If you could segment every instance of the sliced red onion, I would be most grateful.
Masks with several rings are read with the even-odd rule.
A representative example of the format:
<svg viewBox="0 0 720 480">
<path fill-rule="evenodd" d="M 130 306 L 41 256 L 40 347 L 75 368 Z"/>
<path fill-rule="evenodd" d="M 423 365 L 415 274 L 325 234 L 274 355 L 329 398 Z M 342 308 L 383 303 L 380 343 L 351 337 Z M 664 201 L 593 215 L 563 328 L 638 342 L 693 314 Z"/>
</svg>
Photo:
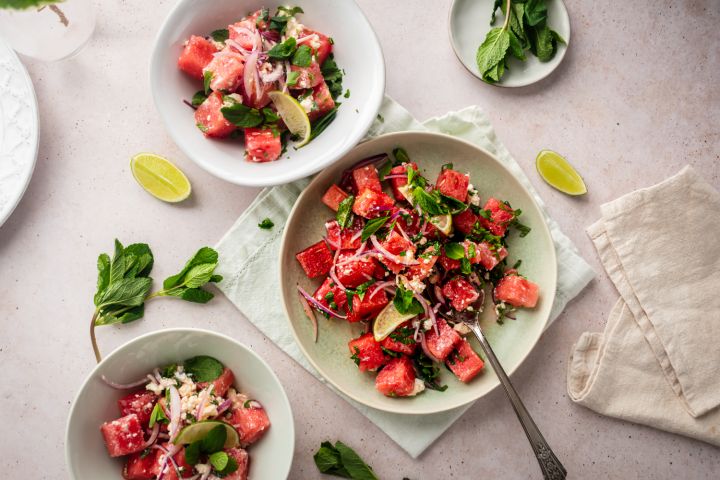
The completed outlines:
<svg viewBox="0 0 720 480">
<path fill-rule="evenodd" d="M 231 399 L 227 399 L 221 403 L 218 407 L 218 416 L 225 412 L 232 404 L 232 400 Z"/>
<path fill-rule="evenodd" d="M 420 302 L 424 309 L 426 317 L 429 317 L 433 325 L 434 330 L 436 334 L 439 334 L 437 325 L 437 321 L 434 310 L 430 308 L 428 303 L 420 294 L 415 294 L 414 297 Z"/>
<path fill-rule="evenodd" d="M 155 368 L 153 371 L 153 375 L 155 376 L 157 382 L 160 383 L 161 383 L 161 378 L 162 378 L 159 371 L 159 368 Z"/>
<path fill-rule="evenodd" d="M 396 223 L 395 226 L 399 231 L 404 238 L 406 240 L 411 243 L 412 243 L 410 239 L 404 230 L 400 225 L 399 223 Z"/>
<path fill-rule="evenodd" d="M 248 97 L 252 94 L 253 90 L 253 82 L 257 73 L 257 69 L 258 53 L 253 51 L 247 58 L 246 63 L 244 68 L 243 79 L 243 84 L 245 93 Z"/>
<path fill-rule="evenodd" d="M 262 89 L 261 82 L 259 74 L 259 70 L 260 69 L 256 68 L 253 77 L 254 75 L 255 91 L 256 99 L 258 102 L 261 97 L 262 93 Z"/>
<path fill-rule="evenodd" d="M 160 428 L 160 424 L 159 423 L 155 423 L 151 432 L 150 436 L 143 446 L 143 449 L 147 448 L 154 444 L 158 437 Z"/>
<path fill-rule="evenodd" d="M 371 235 L 370 239 L 375 248 L 386 258 L 391 261 L 404 265 L 416 265 L 420 262 L 408 257 L 403 257 L 393 254 L 383 247 L 377 239 L 376 235 Z"/>
<path fill-rule="evenodd" d="M 420 343 L 424 354 L 434 362 L 440 362 L 440 360 L 435 357 L 429 350 L 427 346 L 426 339 L 424 332 L 420 332 Z"/>
<path fill-rule="evenodd" d="M 304 310 L 306 315 L 311 322 L 313 327 L 313 336 L 314 342 L 317 342 L 318 334 L 318 326 L 317 319 L 308 302 L 306 298 L 301 294 L 299 297 Z"/>
<path fill-rule="evenodd" d="M 333 282 L 343 290 L 347 290 L 347 289 L 339 280 L 336 274 L 335 269 L 335 265 L 333 265 L 330 270 L 329 275 Z"/>
<path fill-rule="evenodd" d="M 416 343 L 420 341 L 420 336 L 419 338 L 421 322 L 420 320 L 415 320 L 414 322 L 415 328 L 413 336 L 413 338 Z"/>
<path fill-rule="evenodd" d="M 198 422 L 202 420 L 202 413 L 215 385 L 210 383 L 210 386 L 202 391 L 201 394 L 195 416 Z"/>
<path fill-rule="evenodd" d="M 375 290 L 370 294 L 368 298 L 371 300 L 380 290 L 384 290 L 387 287 L 391 285 L 395 285 L 395 281 L 388 281 L 377 284 L 375 284 Z"/>
<path fill-rule="evenodd" d="M 446 299 L 442 293 L 442 289 L 437 285 L 435 285 L 434 288 L 434 292 L 436 297 L 442 304 L 446 304 Z"/>
<path fill-rule="evenodd" d="M 393 179 L 406 179 L 407 177 L 407 175 L 401 174 L 394 174 L 392 175 L 386 175 L 384 178 L 384 180 Z"/>
<path fill-rule="evenodd" d="M 442 305 L 439 303 L 437 303 L 432 307 L 432 311 L 436 314 L 437 314 L 439 310 Z"/>
<path fill-rule="evenodd" d="M 361 238 L 362 234 L 362 230 L 360 230 L 354 234 L 350 241 L 353 242 L 358 239 Z"/>
<path fill-rule="evenodd" d="M 347 317 L 339 314 L 328 308 L 323 305 L 310 295 L 304 289 L 298 285 L 297 288 L 301 295 L 315 308 L 333 317 L 341 319 L 346 319 Z"/>
<path fill-rule="evenodd" d="M 260 35 L 264 37 L 266 39 L 275 42 L 279 42 L 280 38 L 280 33 L 274 30 L 265 30 L 260 32 Z"/>
<path fill-rule="evenodd" d="M 263 407 L 261 403 L 256 400 L 251 400 L 247 401 L 248 408 L 257 409 L 262 409 Z"/>
<path fill-rule="evenodd" d="M 283 76 L 284 70 L 282 64 L 277 64 L 271 72 L 261 72 L 261 77 L 264 83 L 271 83 L 279 80 Z"/>
<path fill-rule="evenodd" d="M 356 250 L 354 255 L 357 256 L 364 252 L 365 248 L 366 248 L 367 244 L 366 242 L 362 242 L 359 248 Z M 362 233 L 361 231 L 360 234 Z"/>
<path fill-rule="evenodd" d="M 232 39 L 226 39 L 226 44 L 234 48 L 239 51 L 239 52 L 245 56 L 249 56 L 251 52 L 243 47 L 239 43 Z"/>
<path fill-rule="evenodd" d="M 175 386 L 171 385 L 169 388 L 170 396 L 170 419 L 169 432 L 171 439 L 174 439 L 179 429 L 181 409 L 181 401 L 179 392 Z"/>
<path fill-rule="evenodd" d="M 123 390 L 135 388 L 148 383 L 148 378 L 147 376 L 137 381 L 126 384 L 122 384 L 114 382 L 108 379 L 105 375 L 101 375 L 101 379 L 109 386 L 116 389 Z M 155 382 L 154 378 L 152 381 Z"/>
</svg>

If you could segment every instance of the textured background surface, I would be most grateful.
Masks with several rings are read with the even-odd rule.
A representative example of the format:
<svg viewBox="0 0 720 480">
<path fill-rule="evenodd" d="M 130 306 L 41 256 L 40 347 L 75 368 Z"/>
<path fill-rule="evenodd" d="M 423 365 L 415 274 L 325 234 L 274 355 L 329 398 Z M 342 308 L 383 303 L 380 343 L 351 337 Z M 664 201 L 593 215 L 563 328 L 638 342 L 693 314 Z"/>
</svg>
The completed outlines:
<svg viewBox="0 0 720 480">
<path fill-rule="evenodd" d="M 179 152 L 164 131 L 149 94 L 147 70 L 154 33 L 173 2 L 102 1 L 95 38 L 77 58 L 52 65 L 26 60 L 37 91 L 41 120 L 41 146 L 35 174 L 23 201 L 0 231 L 0 420 L 0 467 L 6 478 L 64 478 L 64 426 L 72 397 L 94 363 L 85 328 L 91 314 L 97 253 L 112 250 L 112 239 L 149 242 L 156 256 L 155 278 L 167 276 L 200 245 L 216 243 L 258 191 L 231 186 L 204 173 Z M 454 57 L 445 31 L 449 1 L 398 2 L 359 0 L 382 42 L 387 61 L 387 91 L 420 119 L 478 103 L 488 112 L 502 141 L 525 168 L 556 219 L 599 273 L 600 267 L 584 229 L 599 216 L 599 205 L 631 190 L 657 183 L 689 163 L 720 189 L 720 91 L 717 86 L 720 69 L 720 6 L 716 0 L 615 2 L 567 1 L 573 29 L 571 48 L 559 70 L 540 84 L 519 90 L 493 88 L 476 81 Z M 382 479 L 489 478 L 538 478 L 538 469 L 520 427 L 500 390 L 480 401 L 417 461 L 412 461 L 381 432 L 272 345 L 222 297 L 204 307 L 165 301 L 149 304 L 145 320 L 119 328 L 103 328 L 97 333 L 104 353 L 141 333 L 169 326 L 199 326 L 227 333 L 250 345 L 271 364 L 283 382 L 295 411 L 297 438 L 292 479 L 318 478 L 311 456 L 322 440 L 340 438 L 354 446 L 375 468 Z M 568 401 L 565 389 L 566 360 L 571 345 L 584 330 L 600 331 L 618 294 L 602 273 L 548 331 L 514 378 L 518 390 L 573 478 L 718 478 L 720 451 L 702 443 L 597 415 Z M 173 158 L 193 180 L 194 198 L 180 206 L 166 205 L 151 198 L 136 185 L 127 167 L 130 156 L 145 149 Z M 571 199 L 547 187 L 534 172 L 534 156 L 543 147 L 563 152 L 585 177 L 590 193 L 582 199 Z M 682 205 L 667 218 L 682 214 Z"/>
</svg>

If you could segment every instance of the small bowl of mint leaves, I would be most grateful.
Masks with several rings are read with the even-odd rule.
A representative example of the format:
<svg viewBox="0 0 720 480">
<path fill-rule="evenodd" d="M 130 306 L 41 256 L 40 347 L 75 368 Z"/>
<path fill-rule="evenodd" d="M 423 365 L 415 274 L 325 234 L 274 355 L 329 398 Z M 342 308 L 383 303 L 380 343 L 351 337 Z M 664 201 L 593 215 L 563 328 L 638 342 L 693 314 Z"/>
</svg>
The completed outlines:
<svg viewBox="0 0 720 480">
<path fill-rule="evenodd" d="M 505 87 L 522 87 L 540 81 L 555 70 L 565 55 L 570 38 L 570 26 L 568 13 L 562 0 L 454 0 L 450 10 L 449 25 L 451 43 L 458 58 L 472 74 L 489 84 Z"/>
</svg>

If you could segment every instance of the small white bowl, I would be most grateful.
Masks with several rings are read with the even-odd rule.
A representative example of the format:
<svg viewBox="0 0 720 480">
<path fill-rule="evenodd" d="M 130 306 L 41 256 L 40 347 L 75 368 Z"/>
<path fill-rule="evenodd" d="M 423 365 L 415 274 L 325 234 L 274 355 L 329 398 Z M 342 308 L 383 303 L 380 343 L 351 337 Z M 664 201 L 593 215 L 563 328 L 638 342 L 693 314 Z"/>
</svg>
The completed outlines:
<svg viewBox="0 0 720 480">
<path fill-rule="evenodd" d="M 263 7 L 269 8 L 273 14 L 276 7 L 288 2 L 256 0 L 216 0 L 210 1 L 180 0 L 164 22 L 156 39 L 150 67 L 150 82 L 155 103 L 168 132 L 181 150 L 200 166 L 212 174 L 227 181 L 243 186 L 266 186 L 284 184 L 313 174 L 328 166 L 345 154 L 360 141 L 377 115 L 383 98 L 385 85 L 385 68 L 381 47 L 369 22 L 354 1 L 299 0 L 291 4 L 302 7 L 305 13 L 300 15 L 301 22 L 333 38 L 335 60 L 344 73 L 343 90 L 350 90 L 350 98 L 339 97 L 337 101 L 342 103 L 332 124 L 308 145 L 298 150 L 289 145 L 288 150 L 277 162 L 254 163 L 244 160 L 244 149 L 240 141 L 206 139 L 196 127 L 192 111 L 182 100 L 189 100 L 200 86 L 177 68 L 177 60 L 185 40 L 192 34 L 205 35 L 216 29 L 223 28 L 251 12 Z"/>
<path fill-rule="evenodd" d="M 118 383 L 135 381 L 156 367 L 184 360 L 199 355 L 211 355 L 234 371 L 238 388 L 261 403 L 268 413 L 272 425 L 264 437 L 249 449 L 251 479 L 285 479 L 290 470 L 294 449 L 294 424 L 289 401 L 277 377 L 264 361 L 247 347 L 226 336 L 206 330 L 179 328 L 154 332 L 139 337 L 118 348 L 97 365 L 84 382 L 71 407 L 66 430 L 66 460 L 71 480 L 122 479 L 123 459 L 111 458 L 107 453 L 100 431 L 101 424 L 119 416 L 116 401 L 128 392 L 110 388 L 101 378 L 102 374 Z"/>
</svg>

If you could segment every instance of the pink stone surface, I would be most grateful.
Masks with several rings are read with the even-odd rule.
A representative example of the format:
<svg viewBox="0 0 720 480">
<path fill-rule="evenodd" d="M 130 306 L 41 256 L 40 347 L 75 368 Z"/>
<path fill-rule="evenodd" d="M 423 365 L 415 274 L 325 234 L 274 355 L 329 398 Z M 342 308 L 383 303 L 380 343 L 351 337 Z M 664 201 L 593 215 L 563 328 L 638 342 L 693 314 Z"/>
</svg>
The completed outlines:
<svg viewBox="0 0 720 480">
<path fill-rule="evenodd" d="M 200 170 L 175 147 L 161 124 L 148 89 L 148 64 L 155 31 L 174 2 L 99 2 L 98 29 L 86 50 L 71 60 L 49 64 L 25 60 L 36 88 L 41 115 L 41 144 L 36 171 L 23 201 L 0 231 L 0 404 L 0 468 L 7 478 L 66 478 L 63 449 L 65 424 L 72 397 L 94 364 L 86 329 L 92 310 L 96 254 L 111 250 L 113 239 L 149 242 L 157 256 L 154 277 L 163 279 L 201 245 L 214 245 L 259 191 L 227 184 Z M 720 188 L 720 57 L 720 10 L 716 1 L 567 2 L 572 24 L 572 42 L 564 62 L 550 78 L 522 90 L 489 87 L 470 75 L 454 57 L 447 35 L 448 0 L 405 2 L 359 0 L 381 40 L 387 63 L 387 92 L 421 119 L 477 103 L 487 111 L 502 141 L 527 172 L 554 217 L 597 271 L 602 271 L 584 229 L 599 216 L 599 205 L 637 188 L 652 185 L 691 164 L 714 186 Z M 540 478 L 536 462 L 504 394 L 499 389 L 478 402 L 418 460 L 413 460 L 364 417 L 304 371 L 245 320 L 228 301 L 220 297 L 207 307 L 164 300 L 149 304 L 144 321 L 97 331 L 103 353 L 143 333 L 172 326 L 200 326 L 228 334 L 250 345 L 271 364 L 285 386 L 295 412 L 297 439 L 292 479 L 320 478 L 311 456 L 324 439 L 340 439 L 355 447 L 383 479 L 493 478 L 498 479 Z M 583 330 L 600 331 L 618 294 L 602 272 L 576 301 L 572 302 L 513 378 L 523 399 L 573 478 L 711 479 L 720 473 L 720 451 L 706 444 L 598 415 L 569 402 L 564 381 L 569 349 Z M 193 181 L 193 199 L 180 205 L 168 205 L 151 198 L 131 179 L 129 157 L 140 151 L 158 152 L 175 160 Z M 589 195 L 571 199 L 549 188 L 534 172 L 534 156 L 545 147 L 563 153 L 586 179 Z"/>
</svg>

